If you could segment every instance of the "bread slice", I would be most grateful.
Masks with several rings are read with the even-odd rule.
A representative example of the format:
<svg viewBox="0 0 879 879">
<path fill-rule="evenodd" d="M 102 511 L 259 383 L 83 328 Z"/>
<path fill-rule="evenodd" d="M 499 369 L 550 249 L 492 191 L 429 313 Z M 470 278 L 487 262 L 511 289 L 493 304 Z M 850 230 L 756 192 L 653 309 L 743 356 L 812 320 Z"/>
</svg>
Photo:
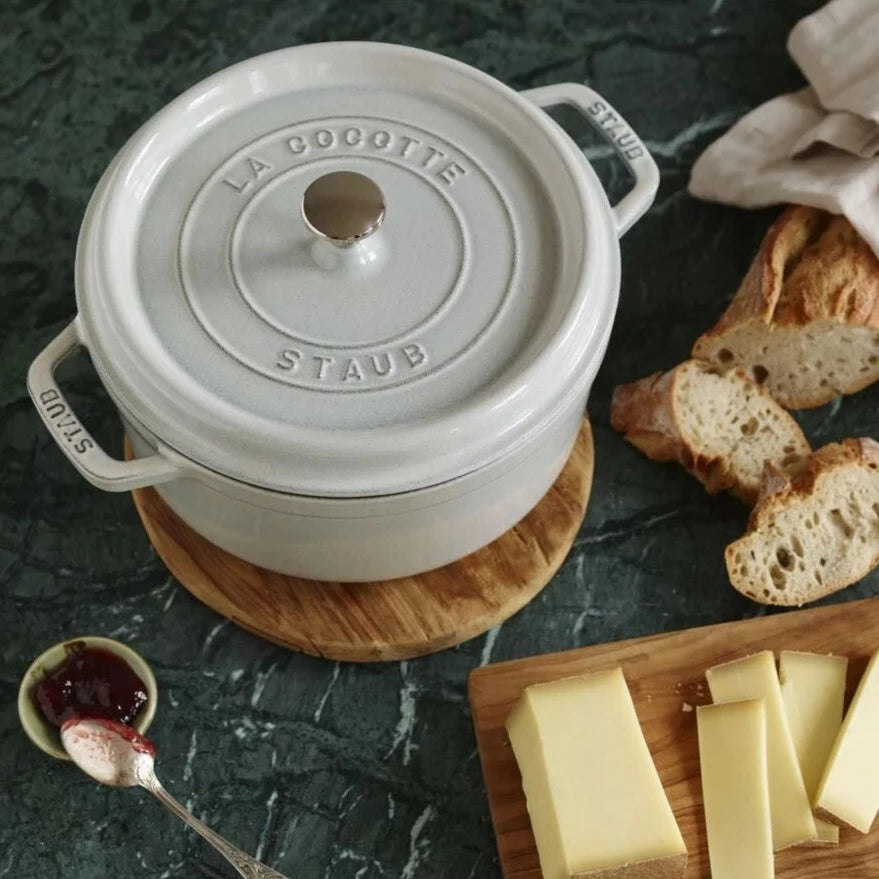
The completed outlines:
<svg viewBox="0 0 879 879">
<path fill-rule="evenodd" d="M 715 326 L 696 340 L 692 355 L 722 365 L 739 365 L 766 387 L 783 407 L 798 409 L 822 405 L 838 395 L 856 392 L 879 379 L 879 260 L 845 218 L 805 206 L 794 206 L 785 211 L 768 232 L 734 299 Z"/>
<path fill-rule="evenodd" d="M 759 491 L 764 464 L 767 460 L 784 472 L 795 470 L 810 453 L 810 447 L 797 423 L 790 414 L 775 402 L 769 393 L 737 368 L 720 367 L 698 360 L 688 360 L 664 374 L 657 373 L 630 384 L 620 385 L 614 391 L 611 410 L 611 425 L 651 459 L 659 461 L 676 461 L 702 482 L 711 495 L 726 490 L 748 503 L 754 504 Z"/>
<path fill-rule="evenodd" d="M 746 534 L 726 548 L 725 557 L 731 583 L 737 590 L 760 603 L 787 606 L 798 606 L 815 600 L 855 583 L 879 563 L 879 443 L 869 438 L 847 440 L 822 447 L 809 458 L 801 472 L 792 479 L 768 468 L 764 490 L 753 511 Z"/>
</svg>

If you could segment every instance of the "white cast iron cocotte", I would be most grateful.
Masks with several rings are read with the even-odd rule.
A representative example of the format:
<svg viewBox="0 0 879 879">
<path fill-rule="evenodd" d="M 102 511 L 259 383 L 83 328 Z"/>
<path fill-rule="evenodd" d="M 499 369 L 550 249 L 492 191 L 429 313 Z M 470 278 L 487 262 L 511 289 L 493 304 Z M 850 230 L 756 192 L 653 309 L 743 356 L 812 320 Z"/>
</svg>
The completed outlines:
<svg viewBox="0 0 879 879">
<path fill-rule="evenodd" d="M 658 170 L 639 139 L 604 99 L 582 84 L 559 84 L 517 93 L 474 68 L 426 51 L 374 43 L 327 43 L 281 50 L 237 64 L 196 85 L 149 120 L 117 155 L 97 186 L 82 224 L 76 259 L 77 317 L 33 362 L 27 380 L 32 399 L 54 439 L 87 480 L 104 490 L 121 491 L 152 485 L 183 520 L 217 545 L 262 567 L 314 579 L 361 581 L 403 576 L 446 564 L 490 542 L 522 518 L 550 487 L 573 447 L 591 385 L 605 351 L 616 309 L 620 275 L 618 239 L 651 204 L 658 184 Z M 109 456 L 75 417 L 55 380 L 55 367 L 79 347 L 87 348 L 99 377 L 119 411 L 138 458 L 127 462 Z M 579 111 L 605 138 L 635 177 L 632 190 L 613 208 L 581 150 L 543 110 L 563 103 Z"/>
</svg>

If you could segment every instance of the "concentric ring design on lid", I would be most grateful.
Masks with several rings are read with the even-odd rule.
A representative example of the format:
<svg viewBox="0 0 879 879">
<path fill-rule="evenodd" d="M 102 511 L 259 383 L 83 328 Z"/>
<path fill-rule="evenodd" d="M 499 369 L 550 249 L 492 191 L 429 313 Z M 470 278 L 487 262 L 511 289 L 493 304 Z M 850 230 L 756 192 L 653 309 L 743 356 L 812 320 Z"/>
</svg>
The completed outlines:
<svg viewBox="0 0 879 879">
<path fill-rule="evenodd" d="M 297 47 L 248 60 L 205 80 L 162 110 L 135 135 L 104 176 L 87 213 L 78 251 L 77 290 L 82 327 L 97 369 L 120 407 L 170 447 L 215 472 L 271 490 L 329 497 L 388 494 L 443 482 L 494 461 L 544 425 L 568 398 L 590 382 L 605 347 L 616 305 L 619 250 L 606 199 L 591 169 L 564 133 L 538 109 L 487 75 L 433 53 L 382 44 L 344 43 Z M 363 234 L 337 241 L 311 224 L 302 203 L 307 189 L 346 177 L 360 181 L 373 204 L 350 204 L 367 212 Z M 346 209 L 344 188 L 333 210 Z"/>
<path fill-rule="evenodd" d="M 433 171 L 437 155 L 452 156 L 454 147 L 418 127 L 383 118 L 358 116 L 306 121 L 248 143 L 214 171 L 187 210 L 179 251 L 182 286 L 194 315 L 213 342 L 247 368 L 271 380 L 326 393 L 369 393 L 424 379 L 448 367 L 492 327 L 514 286 L 519 245 L 512 215 L 497 185 L 475 160 L 460 153 Z M 340 263 L 332 267 L 311 251 L 322 244 L 300 220 L 297 209 L 309 184 L 342 168 L 357 168 L 387 193 L 388 211 L 380 229 L 352 255 L 326 253 Z M 494 259 L 474 262 L 475 239 L 481 228 L 494 230 Z M 248 198 L 248 172 L 235 176 L 256 161 L 268 179 Z M 462 168 L 469 184 L 456 190 L 450 168 Z M 431 139 L 431 152 L 413 159 L 413 145 Z M 480 290 L 466 308 L 457 300 L 473 289 Z M 306 162 L 310 144 L 319 154 Z"/>
</svg>

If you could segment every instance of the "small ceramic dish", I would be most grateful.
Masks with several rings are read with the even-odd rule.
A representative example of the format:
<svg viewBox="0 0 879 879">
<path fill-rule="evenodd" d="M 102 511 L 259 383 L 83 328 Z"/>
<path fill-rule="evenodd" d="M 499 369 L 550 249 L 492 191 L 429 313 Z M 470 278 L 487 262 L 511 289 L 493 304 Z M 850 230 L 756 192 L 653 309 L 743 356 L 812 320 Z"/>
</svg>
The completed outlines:
<svg viewBox="0 0 879 879">
<path fill-rule="evenodd" d="M 141 734 L 146 732 L 155 715 L 158 695 L 156 680 L 148 664 L 139 654 L 126 645 L 110 638 L 95 636 L 85 636 L 67 640 L 53 645 L 36 658 L 23 676 L 18 695 L 18 713 L 23 729 L 32 742 L 50 756 L 63 760 L 70 760 L 61 743 L 59 729 L 46 722 L 33 700 L 34 689 L 40 682 L 59 668 L 69 656 L 73 645 L 82 643 L 87 647 L 100 648 L 111 652 L 123 659 L 143 682 L 149 698 L 130 725 Z"/>
</svg>

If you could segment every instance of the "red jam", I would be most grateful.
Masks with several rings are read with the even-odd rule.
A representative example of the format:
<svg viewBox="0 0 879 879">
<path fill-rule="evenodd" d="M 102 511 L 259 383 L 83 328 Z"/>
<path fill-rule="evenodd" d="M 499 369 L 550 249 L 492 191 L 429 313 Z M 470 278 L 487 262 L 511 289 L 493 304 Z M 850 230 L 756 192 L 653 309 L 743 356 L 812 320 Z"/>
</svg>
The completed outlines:
<svg viewBox="0 0 879 879">
<path fill-rule="evenodd" d="M 143 682 L 123 659 L 114 653 L 98 647 L 86 647 L 83 642 L 74 642 L 67 646 L 72 653 L 63 665 L 37 685 L 34 696 L 35 703 L 48 723 L 60 727 L 72 716 L 107 718 L 129 725 L 148 700 L 147 690 Z"/>
<path fill-rule="evenodd" d="M 130 743 L 134 751 L 155 756 L 156 750 L 154 743 L 128 725 L 106 718 L 86 718 L 100 728 L 96 731 L 93 727 L 85 732 L 85 736 L 108 738 L 107 733 L 117 736 Z M 61 725 L 62 733 L 71 726 L 81 723 L 84 718 L 77 716 L 72 716 Z"/>
</svg>

